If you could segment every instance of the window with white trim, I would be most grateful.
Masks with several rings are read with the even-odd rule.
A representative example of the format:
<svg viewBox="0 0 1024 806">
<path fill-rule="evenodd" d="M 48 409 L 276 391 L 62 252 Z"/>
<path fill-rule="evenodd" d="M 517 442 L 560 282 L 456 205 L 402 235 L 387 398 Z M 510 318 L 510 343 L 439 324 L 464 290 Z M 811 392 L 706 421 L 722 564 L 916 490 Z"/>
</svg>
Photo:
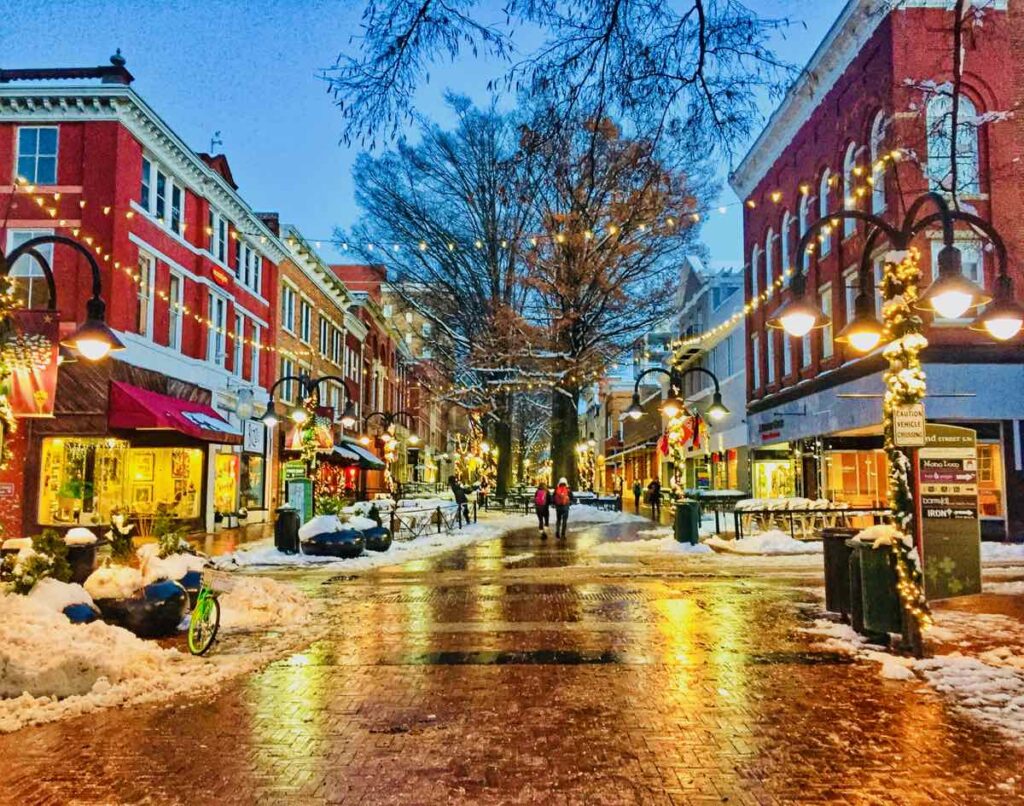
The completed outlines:
<svg viewBox="0 0 1024 806">
<path fill-rule="evenodd" d="M 311 342 L 312 305 L 303 298 L 300 302 L 299 316 L 300 314 L 299 333 L 299 337 L 303 342 L 307 344 Z"/>
<path fill-rule="evenodd" d="M 343 347 L 344 341 L 344 333 L 336 327 L 332 327 L 331 342 L 331 359 L 334 364 L 340 367 L 342 364 Z"/>
<path fill-rule="evenodd" d="M 938 93 L 928 101 L 926 114 L 927 126 L 927 173 L 930 180 L 930 189 L 946 193 L 976 194 L 980 192 L 979 146 L 976 108 L 970 99 L 961 94 L 959 102 L 957 134 L 956 183 L 957 187 L 953 187 L 953 163 L 951 159 L 952 121 L 952 96 Z"/>
<path fill-rule="evenodd" d="M 236 243 L 236 276 L 242 285 L 258 293 L 260 292 L 262 258 L 253 246 L 242 238 L 237 238 Z"/>
<path fill-rule="evenodd" d="M 146 157 L 142 157 L 142 169 L 140 195 L 139 201 L 141 206 L 148 211 L 151 204 L 151 192 L 150 179 L 152 167 L 152 163 Z"/>
<path fill-rule="evenodd" d="M 856 143 L 850 143 L 845 153 L 843 168 L 843 207 L 847 210 L 856 209 L 855 184 L 856 154 Z M 848 237 L 854 234 L 856 230 L 856 220 L 848 218 L 844 219 L 843 228 L 844 237 Z"/>
<path fill-rule="evenodd" d="M 330 336 L 331 326 L 329 322 L 325 317 L 321 316 L 319 320 L 319 351 L 322 356 L 327 357 L 330 351 Z"/>
<path fill-rule="evenodd" d="M 760 271 L 760 247 L 756 244 L 752 249 L 750 262 L 751 274 L 751 300 L 756 299 L 759 293 L 759 284 L 758 280 Z"/>
<path fill-rule="evenodd" d="M 251 354 L 250 379 L 254 385 L 260 385 L 261 367 L 261 327 L 255 322 L 251 322 Z"/>
<path fill-rule="evenodd" d="M 870 139 L 871 175 L 872 179 L 871 208 L 872 212 L 877 214 L 886 210 L 885 177 L 883 154 L 883 144 L 885 133 L 885 119 L 883 111 L 878 111 L 872 123 Z"/>
<path fill-rule="evenodd" d="M 209 362 L 221 367 L 226 367 L 226 351 L 225 347 L 227 320 L 227 298 L 210 291 L 209 298 L 209 312 L 207 358 Z"/>
<path fill-rule="evenodd" d="M 756 334 L 751 335 L 752 353 L 752 388 L 755 390 L 759 389 L 761 385 L 760 346 L 760 334 Z"/>
<path fill-rule="evenodd" d="M 803 336 L 801 340 L 801 368 L 808 367 L 811 363 L 811 334 L 809 333 Z"/>
<path fill-rule="evenodd" d="M 790 248 L 791 229 L 793 222 L 793 218 L 790 212 L 786 210 L 783 215 L 781 227 L 781 268 L 784 276 L 786 271 L 792 268 L 792 258 Z"/>
<path fill-rule="evenodd" d="M 798 212 L 798 241 L 805 235 L 808 230 L 809 224 L 809 201 L 807 193 L 803 193 L 800 200 Z"/>
<path fill-rule="evenodd" d="M 855 312 L 855 302 L 859 292 L 859 280 L 857 267 L 852 267 L 843 273 L 842 277 L 844 289 L 844 322 L 848 324 L 853 319 Z"/>
<path fill-rule="evenodd" d="M 771 293 L 773 288 L 774 278 L 773 253 L 774 253 L 774 230 L 770 227 L 765 238 L 765 288 Z"/>
<path fill-rule="evenodd" d="M 289 403 L 294 402 L 294 393 L 293 386 L 295 385 L 293 381 L 289 380 L 283 382 L 279 388 L 282 401 Z M 293 361 L 289 358 L 282 357 L 280 363 L 280 378 L 283 379 L 295 375 Z"/>
<path fill-rule="evenodd" d="M 184 278 L 180 275 L 172 271 L 169 277 L 168 302 L 168 333 L 167 342 L 170 349 L 180 350 L 181 345 L 183 318 Z"/>
<path fill-rule="evenodd" d="M 296 293 L 294 288 L 287 284 L 283 284 L 281 291 L 281 325 L 282 329 L 294 335 L 295 331 L 295 311 Z"/>
<path fill-rule="evenodd" d="M 22 307 L 33 309 L 47 308 L 49 301 L 49 291 L 43 268 L 32 255 L 22 255 L 10 269 L 13 290 Z M 10 229 L 7 233 L 7 254 L 17 247 L 37 237 L 54 234 L 53 230 L 33 229 Z M 48 243 L 35 248 L 53 268 L 54 252 L 54 244 Z"/>
<path fill-rule="evenodd" d="M 152 289 L 155 279 L 155 271 L 156 261 L 151 255 L 140 251 L 137 265 L 139 277 L 136 290 L 136 303 L 135 326 L 138 334 L 147 338 L 153 339 L 153 320 L 154 306 Z"/>
<path fill-rule="evenodd" d="M 183 235 L 185 230 L 185 191 L 157 161 L 144 156 L 142 162 L 139 203 L 151 216 L 179 235 Z"/>
<path fill-rule="evenodd" d="M 207 232 L 209 237 L 208 248 L 208 254 L 227 267 L 228 255 L 228 244 L 229 222 L 211 206 L 209 212 Z"/>
<path fill-rule="evenodd" d="M 872 263 L 873 277 L 873 300 L 875 313 L 876 317 L 881 318 L 882 310 L 882 284 L 884 272 L 884 252 L 879 252 L 873 259 Z"/>
<path fill-rule="evenodd" d="M 775 361 L 775 333 L 771 330 L 766 331 L 766 360 L 767 366 L 766 381 L 769 386 L 774 383 L 776 374 Z"/>
<path fill-rule="evenodd" d="M 244 361 L 245 329 L 245 319 L 242 315 L 238 314 L 236 309 L 233 345 L 233 363 L 232 370 L 235 375 L 239 377 L 243 377 Z"/>
<path fill-rule="evenodd" d="M 829 215 L 829 199 L 831 173 L 827 167 L 822 174 L 819 185 L 819 194 L 818 198 L 819 206 L 819 217 L 823 218 Z M 820 246 L 819 253 L 821 257 L 827 256 L 831 250 L 831 240 L 830 225 L 826 223 L 822 226 L 819 234 Z"/>
<path fill-rule="evenodd" d="M 783 377 L 787 377 L 791 375 L 793 371 L 792 350 L 792 338 L 783 332 L 782 336 L 783 352 L 783 369 L 782 373 Z"/>
<path fill-rule="evenodd" d="M 831 284 L 826 284 L 819 289 L 820 311 L 829 319 L 829 323 L 821 329 L 822 347 L 821 354 L 822 360 L 831 357 L 834 349 L 833 342 L 834 325 L 832 320 L 833 312 L 833 297 Z"/>
<path fill-rule="evenodd" d="M 54 126 L 39 127 L 33 126 L 23 126 L 18 128 L 17 133 L 16 178 L 35 185 L 57 185 L 58 127 Z"/>
</svg>

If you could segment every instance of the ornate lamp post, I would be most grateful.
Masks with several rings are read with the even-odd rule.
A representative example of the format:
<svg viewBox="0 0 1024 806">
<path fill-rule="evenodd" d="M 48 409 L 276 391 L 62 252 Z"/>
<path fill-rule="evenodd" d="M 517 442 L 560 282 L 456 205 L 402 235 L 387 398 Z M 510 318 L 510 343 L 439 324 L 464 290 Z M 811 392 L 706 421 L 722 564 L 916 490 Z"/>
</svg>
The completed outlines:
<svg viewBox="0 0 1024 806">
<path fill-rule="evenodd" d="M 639 390 L 642 379 L 649 374 L 658 373 L 668 377 L 670 386 L 669 395 L 660 408 L 661 412 L 669 418 L 668 430 L 673 466 L 672 488 L 674 497 L 682 497 L 682 468 L 685 461 L 683 450 L 684 437 L 683 430 L 687 406 L 682 395 L 683 382 L 686 376 L 693 374 L 705 374 L 714 382 L 714 391 L 711 404 L 705 413 L 713 421 L 720 421 L 730 413 L 723 403 L 718 378 L 713 372 L 705 368 L 696 366 L 681 370 L 675 367 L 668 369 L 657 367 L 647 369 L 638 376 L 635 382 L 632 402 L 626 413 L 632 420 L 639 420 L 645 413 L 640 400 Z"/>
<path fill-rule="evenodd" d="M 883 403 L 883 434 L 890 469 L 888 500 L 892 521 L 902 535 L 892 543 L 907 637 L 917 652 L 921 651 L 920 629 L 931 624 L 920 570 L 912 557 L 914 512 L 910 457 L 895 442 L 894 415 L 897 407 L 920 404 L 926 393 L 926 381 L 918 353 L 928 345 L 919 311 L 931 312 L 947 319 L 957 319 L 973 309 L 992 301 L 970 326 L 1002 342 L 1017 336 L 1024 324 L 1024 309 L 1014 301 L 1005 245 L 995 228 L 987 221 L 972 214 L 950 209 L 944 196 L 931 191 L 917 198 L 909 207 L 899 228 L 876 215 L 856 210 L 842 210 L 814 221 L 803 235 L 797 248 L 797 265 L 791 284 L 793 298 L 781 307 L 767 324 L 800 338 L 816 327 L 824 327 L 830 321 L 805 295 L 804 255 L 813 252 L 812 240 L 820 229 L 839 219 L 857 219 L 870 225 L 859 269 L 859 289 L 853 317 L 835 339 L 865 353 L 886 341 L 883 353 L 888 362 Z M 959 220 L 984 233 L 996 248 L 999 272 L 994 298 L 962 274 L 961 256 L 954 239 L 954 226 Z M 943 245 L 938 254 L 938 275 L 923 293 L 918 292 L 921 278 L 918 251 L 910 246 L 914 238 L 935 223 L 942 226 Z M 871 253 L 880 237 L 886 238 L 893 250 L 886 255 L 882 283 L 883 323 L 874 316 Z M 921 216 L 923 208 L 930 203 L 938 212 Z"/>
<path fill-rule="evenodd" d="M 414 428 L 417 417 L 405 411 L 392 412 L 388 411 L 373 411 L 364 418 L 364 424 L 368 429 L 370 421 L 374 418 L 379 418 L 384 426 L 380 438 L 383 444 L 383 450 L 385 465 L 385 486 L 389 492 L 397 493 L 397 488 L 391 473 L 391 466 L 396 457 L 395 450 L 396 441 L 393 435 L 396 423 L 404 419 L 406 427 L 410 429 Z M 409 438 L 409 442 L 414 445 L 419 443 L 419 437 L 414 431 Z"/>
<path fill-rule="evenodd" d="M 42 235 L 29 240 L 14 249 L 5 257 L 0 254 L 0 277 L 7 278 L 12 267 L 19 258 L 27 256 L 35 260 L 43 271 L 49 294 L 48 309 L 57 311 L 56 285 L 52 268 L 37 247 L 51 244 L 68 246 L 85 257 L 91 273 L 92 285 L 92 296 L 86 303 L 86 318 L 73 334 L 61 342 L 63 346 L 73 349 L 89 361 L 97 361 L 107 356 L 110 352 L 125 349 L 123 344 L 105 322 L 105 303 L 102 297 L 101 275 L 99 266 L 90 250 L 72 238 L 58 235 Z"/>
<path fill-rule="evenodd" d="M 338 375 L 327 375 L 315 378 L 302 374 L 285 376 L 276 380 L 269 390 L 270 399 L 265 412 L 260 419 L 268 427 L 277 426 L 279 419 L 274 393 L 284 383 L 297 382 L 305 400 L 311 400 L 313 409 L 319 404 L 319 387 L 323 382 L 333 381 L 341 384 L 345 390 L 346 402 L 342 413 L 338 420 L 344 428 L 349 429 L 356 425 L 357 421 L 353 396 L 349 387 L 350 381 Z M 310 414 L 305 406 L 297 406 L 289 415 L 294 422 L 301 425 L 309 419 Z"/>
</svg>

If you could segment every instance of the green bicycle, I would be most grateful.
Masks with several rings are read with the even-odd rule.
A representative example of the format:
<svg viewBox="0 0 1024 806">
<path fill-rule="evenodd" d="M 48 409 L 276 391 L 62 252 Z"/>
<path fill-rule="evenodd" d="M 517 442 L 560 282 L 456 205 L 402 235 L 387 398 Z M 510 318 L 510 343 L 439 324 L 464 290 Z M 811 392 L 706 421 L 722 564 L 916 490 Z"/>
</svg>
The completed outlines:
<svg viewBox="0 0 1024 806">
<path fill-rule="evenodd" d="M 214 642 L 219 628 L 220 610 L 218 595 L 212 586 L 211 573 L 204 572 L 199 592 L 197 596 L 196 604 L 191 613 L 187 637 L 189 650 L 194 655 L 202 655 L 207 652 Z"/>
</svg>

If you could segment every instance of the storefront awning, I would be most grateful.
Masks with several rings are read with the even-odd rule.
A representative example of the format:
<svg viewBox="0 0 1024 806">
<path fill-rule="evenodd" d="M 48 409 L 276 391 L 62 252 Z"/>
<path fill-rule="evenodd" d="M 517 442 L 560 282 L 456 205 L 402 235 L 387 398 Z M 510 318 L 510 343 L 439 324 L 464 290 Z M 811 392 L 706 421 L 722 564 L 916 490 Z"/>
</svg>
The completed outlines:
<svg viewBox="0 0 1024 806">
<path fill-rule="evenodd" d="M 358 444 L 357 442 L 348 439 L 344 439 L 336 445 L 334 451 L 348 457 L 352 457 L 353 464 L 356 464 L 360 469 L 373 470 L 380 470 L 384 469 L 384 462 L 378 457 Z"/>
<path fill-rule="evenodd" d="M 193 438 L 211 442 L 237 444 L 242 442 L 242 435 L 210 406 L 150 391 L 120 381 L 111 381 L 108 414 L 108 423 L 111 428 L 143 430 L 174 430 Z"/>
</svg>

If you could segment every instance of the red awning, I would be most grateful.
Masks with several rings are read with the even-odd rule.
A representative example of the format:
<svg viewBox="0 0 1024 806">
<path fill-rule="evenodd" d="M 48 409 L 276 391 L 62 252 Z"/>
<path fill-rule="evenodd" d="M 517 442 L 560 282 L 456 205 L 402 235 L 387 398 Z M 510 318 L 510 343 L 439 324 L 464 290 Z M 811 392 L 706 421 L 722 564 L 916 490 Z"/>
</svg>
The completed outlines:
<svg viewBox="0 0 1024 806">
<path fill-rule="evenodd" d="M 112 381 L 109 400 L 108 421 L 110 427 L 120 429 L 174 430 L 194 438 L 210 442 L 240 444 L 242 440 L 241 434 L 210 406 L 150 391 L 122 382 Z"/>
</svg>

